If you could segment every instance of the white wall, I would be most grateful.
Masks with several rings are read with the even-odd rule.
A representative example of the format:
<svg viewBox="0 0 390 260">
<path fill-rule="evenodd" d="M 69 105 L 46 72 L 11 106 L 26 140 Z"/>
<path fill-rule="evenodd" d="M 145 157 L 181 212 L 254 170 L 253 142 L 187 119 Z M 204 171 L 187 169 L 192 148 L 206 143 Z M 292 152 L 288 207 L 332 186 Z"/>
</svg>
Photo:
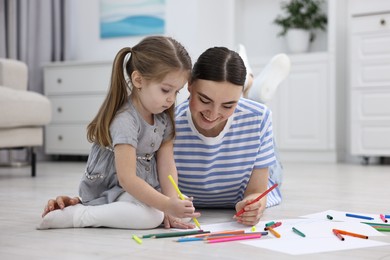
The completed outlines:
<svg viewBox="0 0 390 260">
<path fill-rule="evenodd" d="M 207 48 L 212 46 L 219 45 L 234 48 L 234 0 L 215 0 L 211 1 L 205 0 L 166 0 L 166 35 L 172 36 L 184 45 L 194 59 Z M 112 60 L 119 49 L 128 46 L 133 46 L 145 36 L 135 37 L 126 37 L 106 39 L 100 39 L 99 22 L 99 1 L 93 0 L 71 0 L 68 2 L 70 13 L 70 37 L 71 49 L 68 55 L 68 59 L 81 61 L 104 60 Z"/>
</svg>

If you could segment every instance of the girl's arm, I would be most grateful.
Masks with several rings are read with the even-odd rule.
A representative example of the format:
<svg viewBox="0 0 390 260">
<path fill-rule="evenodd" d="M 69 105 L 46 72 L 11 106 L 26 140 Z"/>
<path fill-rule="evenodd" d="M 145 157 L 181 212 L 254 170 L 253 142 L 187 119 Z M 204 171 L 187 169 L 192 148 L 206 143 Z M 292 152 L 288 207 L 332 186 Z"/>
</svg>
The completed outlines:
<svg viewBox="0 0 390 260">
<path fill-rule="evenodd" d="M 165 213 L 179 217 L 195 217 L 198 215 L 194 213 L 194 209 L 191 201 L 182 201 L 177 198 L 170 198 L 157 191 L 146 182 L 136 175 L 136 151 L 133 146 L 126 144 L 119 144 L 114 147 L 115 157 L 115 164 L 117 172 L 118 180 L 123 189 L 140 201 Z"/>
<path fill-rule="evenodd" d="M 166 195 L 171 198 L 178 198 L 178 195 L 172 184 L 169 180 L 168 176 L 171 175 L 178 185 L 178 176 L 173 154 L 173 141 L 165 141 L 160 147 L 157 153 L 157 169 L 162 193 Z M 166 229 L 171 227 L 176 228 L 185 228 L 183 229 L 192 228 L 196 226 L 190 223 L 184 222 L 180 219 L 167 215 L 166 214 L 164 221 L 164 225 Z"/>
<path fill-rule="evenodd" d="M 173 154 L 173 140 L 167 141 L 161 144 L 160 148 L 157 152 L 157 170 L 162 193 L 172 198 L 177 198 L 178 194 L 169 180 L 168 177 L 170 174 L 178 185 L 178 176 L 176 167 Z"/>
<path fill-rule="evenodd" d="M 268 180 L 268 168 L 260 168 L 258 169 L 254 169 L 252 173 L 244 194 L 244 199 L 236 204 L 236 210 L 237 212 L 244 208 L 245 208 L 245 212 L 241 215 L 239 217 L 235 217 L 237 220 L 239 222 L 246 225 L 254 225 L 258 223 L 266 207 L 267 196 L 265 196 L 257 202 L 247 206 L 245 205 L 255 199 L 267 190 Z"/>
</svg>

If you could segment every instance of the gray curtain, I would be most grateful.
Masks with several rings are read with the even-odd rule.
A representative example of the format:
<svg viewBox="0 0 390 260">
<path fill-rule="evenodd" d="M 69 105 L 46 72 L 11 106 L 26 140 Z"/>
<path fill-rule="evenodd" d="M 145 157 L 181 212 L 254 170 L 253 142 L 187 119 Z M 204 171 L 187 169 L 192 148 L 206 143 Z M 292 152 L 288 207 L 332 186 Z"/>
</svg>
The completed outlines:
<svg viewBox="0 0 390 260">
<path fill-rule="evenodd" d="M 0 57 L 20 60 L 25 62 L 28 66 L 29 71 L 28 90 L 43 93 L 43 66 L 49 62 L 66 60 L 67 42 L 68 28 L 65 17 L 68 12 L 69 1 L 63 0 L 0 0 Z M 38 159 L 44 159 L 45 157 L 42 146 L 37 151 Z M 25 156 L 23 151 L 15 153 L 13 157 L 21 159 Z M 0 151 L 0 161 L 9 156 L 5 151 Z"/>
<path fill-rule="evenodd" d="M 67 8 L 65 0 L 0 0 L 0 57 L 20 60 L 27 63 L 29 70 L 29 90 L 41 93 L 43 93 L 43 71 L 42 66 L 49 62 L 66 60 L 66 45 L 67 47 L 66 36 L 67 32 L 66 27 L 65 15 Z"/>
</svg>

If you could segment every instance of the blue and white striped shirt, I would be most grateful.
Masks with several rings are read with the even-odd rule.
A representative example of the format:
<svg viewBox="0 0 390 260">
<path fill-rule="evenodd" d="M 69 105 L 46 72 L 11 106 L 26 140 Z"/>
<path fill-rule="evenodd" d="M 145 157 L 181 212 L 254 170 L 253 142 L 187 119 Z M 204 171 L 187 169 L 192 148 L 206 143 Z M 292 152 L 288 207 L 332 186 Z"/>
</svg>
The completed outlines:
<svg viewBox="0 0 390 260">
<path fill-rule="evenodd" d="M 174 145 L 174 154 L 179 177 L 179 187 L 184 194 L 194 198 L 194 206 L 199 207 L 219 207 L 230 208 L 243 199 L 244 193 L 252 172 L 256 168 L 267 168 L 275 163 L 272 126 L 271 112 L 266 106 L 250 100 L 241 98 L 238 103 L 234 113 L 228 120 L 222 132 L 216 137 L 206 137 L 199 133 L 193 124 L 187 100 L 176 108 L 176 137 Z M 281 194 L 278 187 L 267 195 L 267 208 L 281 203 Z M 272 186 L 275 182 L 269 178 L 268 188 Z"/>
</svg>

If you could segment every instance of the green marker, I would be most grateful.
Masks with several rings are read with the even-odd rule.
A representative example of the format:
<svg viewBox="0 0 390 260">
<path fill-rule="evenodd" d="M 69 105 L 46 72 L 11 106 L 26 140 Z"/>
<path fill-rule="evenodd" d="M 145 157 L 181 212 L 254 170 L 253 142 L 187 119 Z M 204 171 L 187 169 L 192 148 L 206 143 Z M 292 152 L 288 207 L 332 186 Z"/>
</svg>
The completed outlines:
<svg viewBox="0 0 390 260">
<path fill-rule="evenodd" d="M 327 215 L 327 217 L 329 220 L 333 220 L 333 217 L 331 215 Z"/>
<path fill-rule="evenodd" d="M 266 227 L 274 225 L 275 223 L 276 222 L 272 221 L 265 224 Z"/>
<path fill-rule="evenodd" d="M 292 229 L 294 232 L 302 237 L 306 237 L 304 236 L 306 235 L 297 229 L 293 227 L 292 228 Z"/>
</svg>

